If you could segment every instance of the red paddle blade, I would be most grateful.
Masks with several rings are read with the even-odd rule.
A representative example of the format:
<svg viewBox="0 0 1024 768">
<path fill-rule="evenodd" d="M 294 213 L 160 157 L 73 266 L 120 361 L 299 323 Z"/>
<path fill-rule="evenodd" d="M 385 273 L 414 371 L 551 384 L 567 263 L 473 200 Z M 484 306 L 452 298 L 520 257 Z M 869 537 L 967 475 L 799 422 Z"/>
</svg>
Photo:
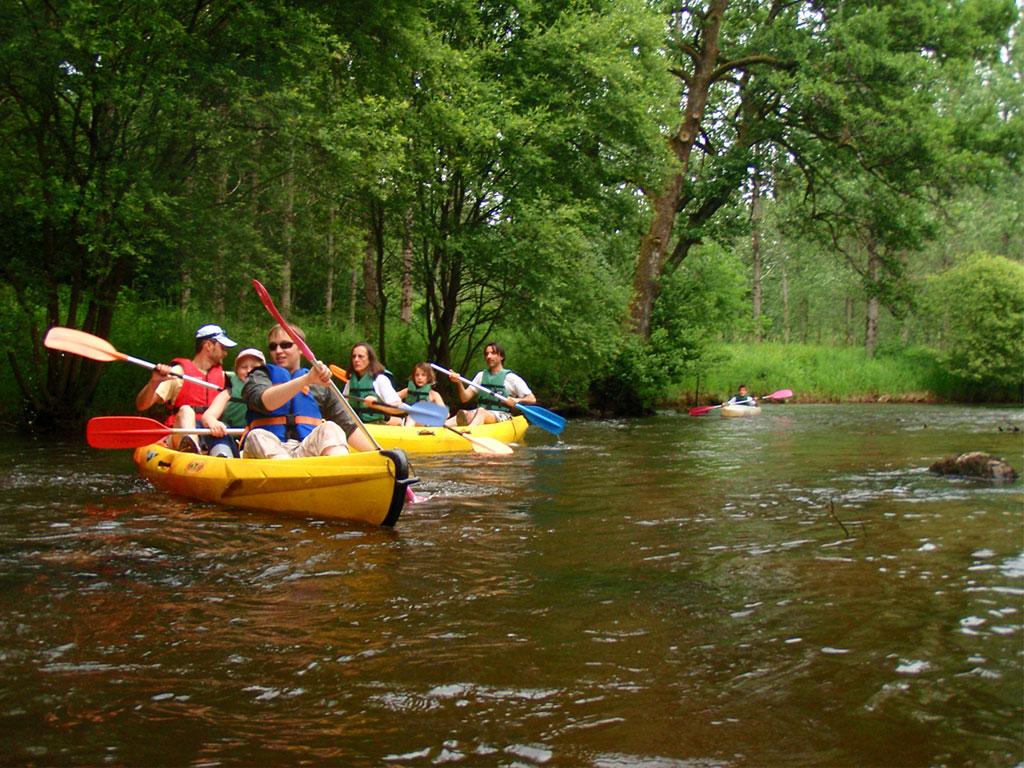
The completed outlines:
<svg viewBox="0 0 1024 768">
<path fill-rule="evenodd" d="M 310 349 L 306 344 L 292 329 L 277 309 L 273 301 L 265 287 L 258 280 L 253 279 L 252 284 L 264 306 L 268 311 L 278 322 L 292 340 L 297 345 L 304 356 L 311 362 L 318 362 Z"/>
<path fill-rule="evenodd" d="M 714 409 L 721 406 L 713 405 L 711 406 L 704 406 L 691 408 L 688 412 L 690 416 L 700 416 Z"/>
<path fill-rule="evenodd" d="M 50 329 L 44 339 L 44 345 L 48 348 L 70 353 L 91 359 L 104 362 L 123 360 L 127 357 L 124 353 L 120 353 L 108 342 L 101 338 L 80 330 L 57 326 Z"/>
<path fill-rule="evenodd" d="M 123 416 L 125 417 L 97 417 L 90 419 L 87 425 L 86 436 L 88 444 L 93 448 L 116 449 L 134 448 L 156 442 L 172 432 L 169 428 L 157 421 L 144 417 Z"/>
<path fill-rule="evenodd" d="M 783 389 L 766 396 L 762 399 L 772 400 L 779 399 L 787 399 L 793 397 L 793 391 L 789 389 Z"/>
</svg>

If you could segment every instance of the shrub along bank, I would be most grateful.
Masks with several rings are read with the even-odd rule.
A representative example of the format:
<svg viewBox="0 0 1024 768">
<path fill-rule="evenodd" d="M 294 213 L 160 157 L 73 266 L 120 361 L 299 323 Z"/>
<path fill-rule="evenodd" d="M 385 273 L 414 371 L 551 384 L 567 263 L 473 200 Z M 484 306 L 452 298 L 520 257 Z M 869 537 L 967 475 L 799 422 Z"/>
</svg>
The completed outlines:
<svg viewBox="0 0 1024 768">
<path fill-rule="evenodd" d="M 794 402 L 1021 402 L 1021 383 L 1014 386 L 977 384 L 958 377 L 948 371 L 937 351 L 921 348 L 893 350 L 868 358 L 861 348 L 766 343 L 746 345 L 723 345 L 719 359 L 700 373 L 669 389 L 662 404 L 682 406 L 718 402 L 732 395 L 742 382 L 753 394 L 766 394 L 785 387 L 794 390 Z"/>
</svg>

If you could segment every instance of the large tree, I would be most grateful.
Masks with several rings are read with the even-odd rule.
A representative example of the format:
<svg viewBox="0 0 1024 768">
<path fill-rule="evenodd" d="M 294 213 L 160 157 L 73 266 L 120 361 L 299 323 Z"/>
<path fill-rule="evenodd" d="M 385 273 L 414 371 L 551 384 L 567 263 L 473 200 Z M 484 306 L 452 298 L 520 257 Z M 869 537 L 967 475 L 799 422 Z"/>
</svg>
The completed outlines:
<svg viewBox="0 0 1024 768">
<path fill-rule="evenodd" d="M 429 4 L 426 14 L 431 35 L 409 80 L 408 168 L 416 183 L 412 207 L 413 243 L 422 297 L 429 356 L 462 367 L 495 329 L 542 321 L 545 314 L 569 323 L 580 319 L 564 308 L 576 298 L 583 313 L 597 301 L 599 274 L 607 271 L 603 243 L 614 239 L 622 226 L 632 226 L 640 180 L 653 177 L 661 160 L 657 121 L 666 103 L 668 83 L 659 54 L 660 18 L 642 2 L 548 3 L 541 6 L 464 3 Z"/>
<path fill-rule="evenodd" d="M 653 215 L 639 250 L 629 317 L 631 329 L 643 339 L 650 335 L 652 311 L 663 277 L 678 267 L 694 245 L 716 234 L 726 210 L 747 181 L 755 156 L 796 168 L 802 173 L 809 213 L 833 229 L 838 222 L 814 206 L 822 200 L 841 200 L 832 182 L 847 183 L 853 176 L 862 200 L 874 184 L 895 196 L 909 196 L 949 170 L 942 157 L 942 128 L 956 123 L 937 111 L 943 70 L 953 62 L 991 61 L 996 55 L 1016 14 L 1012 0 L 915 0 L 911 2 L 814 2 L 711 0 L 674 10 L 669 39 L 680 84 L 681 116 L 667 140 L 675 158 L 667 182 L 648 191 Z M 855 229 L 898 248 L 900 217 L 886 216 L 855 222 Z"/>
<path fill-rule="evenodd" d="M 200 242 L 181 249 L 178 228 L 190 221 L 196 202 L 218 198 L 209 188 L 226 190 L 226 169 L 218 168 L 212 176 L 196 177 L 197 160 L 218 145 L 228 120 L 243 104 L 287 83 L 296 52 L 309 51 L 302 43 L 319 34 L 308 17 L 283 3 L 163 0 L 86 0 L 74 3 L 26 2 L 0 4 L 0 28 L 5 30 L 0 52 L 0 196 L 5 201 L 0 224 L 6 254 L 0 277 L 13 292 L 21 312 L 21 326 L 32 341 L 27 359 L 9 352 L 8 363 L 33 409 L 43 414 L 79 414 L 99 383 L 100 365 L 40 350 L 44 331 L 54 325 L 74 326 L 106 338 L 121 289 L 147 264 L 163 261 L 167 272 L 183 273 L 188 265 L 188 251 L 206 260 L 214 258 Z"/>
</svg>

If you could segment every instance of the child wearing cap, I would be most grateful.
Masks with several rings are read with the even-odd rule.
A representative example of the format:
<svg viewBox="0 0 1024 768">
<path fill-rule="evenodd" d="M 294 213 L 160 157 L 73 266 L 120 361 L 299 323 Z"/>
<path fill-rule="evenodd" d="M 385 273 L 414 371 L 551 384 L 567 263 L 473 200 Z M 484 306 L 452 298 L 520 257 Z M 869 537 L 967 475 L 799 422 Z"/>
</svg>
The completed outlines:
<svg viewBox="0 0 1024 768">
<path fill-rule="evenodd" d="M 219 394 L 202 416 L 203 425 L 212 430 L 214 434 L 227 427 L 245 427 L 247 406 L 241 396 L 242 390 L 250 372 L 258 367 L 266 365 L 265 355 L 257 348 L 246 348 L 237 353 L 234 364 L 234 372 L 227 375 L 230 386 Z M 233 456 L 238 456 L 237 446 L 234 446 Z M 223 455 L 218 453 L 211 451 L 211 455 Z"/>
</svg>

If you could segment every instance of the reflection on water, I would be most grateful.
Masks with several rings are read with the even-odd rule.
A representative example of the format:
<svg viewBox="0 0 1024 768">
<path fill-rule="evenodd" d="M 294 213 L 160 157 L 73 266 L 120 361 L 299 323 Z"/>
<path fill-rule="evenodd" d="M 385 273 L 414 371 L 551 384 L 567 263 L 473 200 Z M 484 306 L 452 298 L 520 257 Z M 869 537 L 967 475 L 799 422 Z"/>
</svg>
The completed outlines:
<svg viewBox="0 0 1024 768">
<path fill-rule="evenodd" d="M 923 469 L 940 456 L 968 450 L 989 451 L 1024 469 L 1020 410 L 990 408 L 781 406 L 752 419 L 690 418 L 669 413 L 641 421 L 571 422 L 561 442 L 534 430 L 512 457 L 424 457 L 414 462 L 425 501 L 406 510 L 395 531 L 277 518 L 167 498 L 136 477 L 127 454 L 16 440 L 0 445 L 10 470 L 0 481 L 0 674 L 0 750 L 13 764 L 293 764 L 694 766 L 799 765 L 1016 765 L 1022 755 L 1024 534 L 1022 487 L 934 477 Z"/>
</svg>

